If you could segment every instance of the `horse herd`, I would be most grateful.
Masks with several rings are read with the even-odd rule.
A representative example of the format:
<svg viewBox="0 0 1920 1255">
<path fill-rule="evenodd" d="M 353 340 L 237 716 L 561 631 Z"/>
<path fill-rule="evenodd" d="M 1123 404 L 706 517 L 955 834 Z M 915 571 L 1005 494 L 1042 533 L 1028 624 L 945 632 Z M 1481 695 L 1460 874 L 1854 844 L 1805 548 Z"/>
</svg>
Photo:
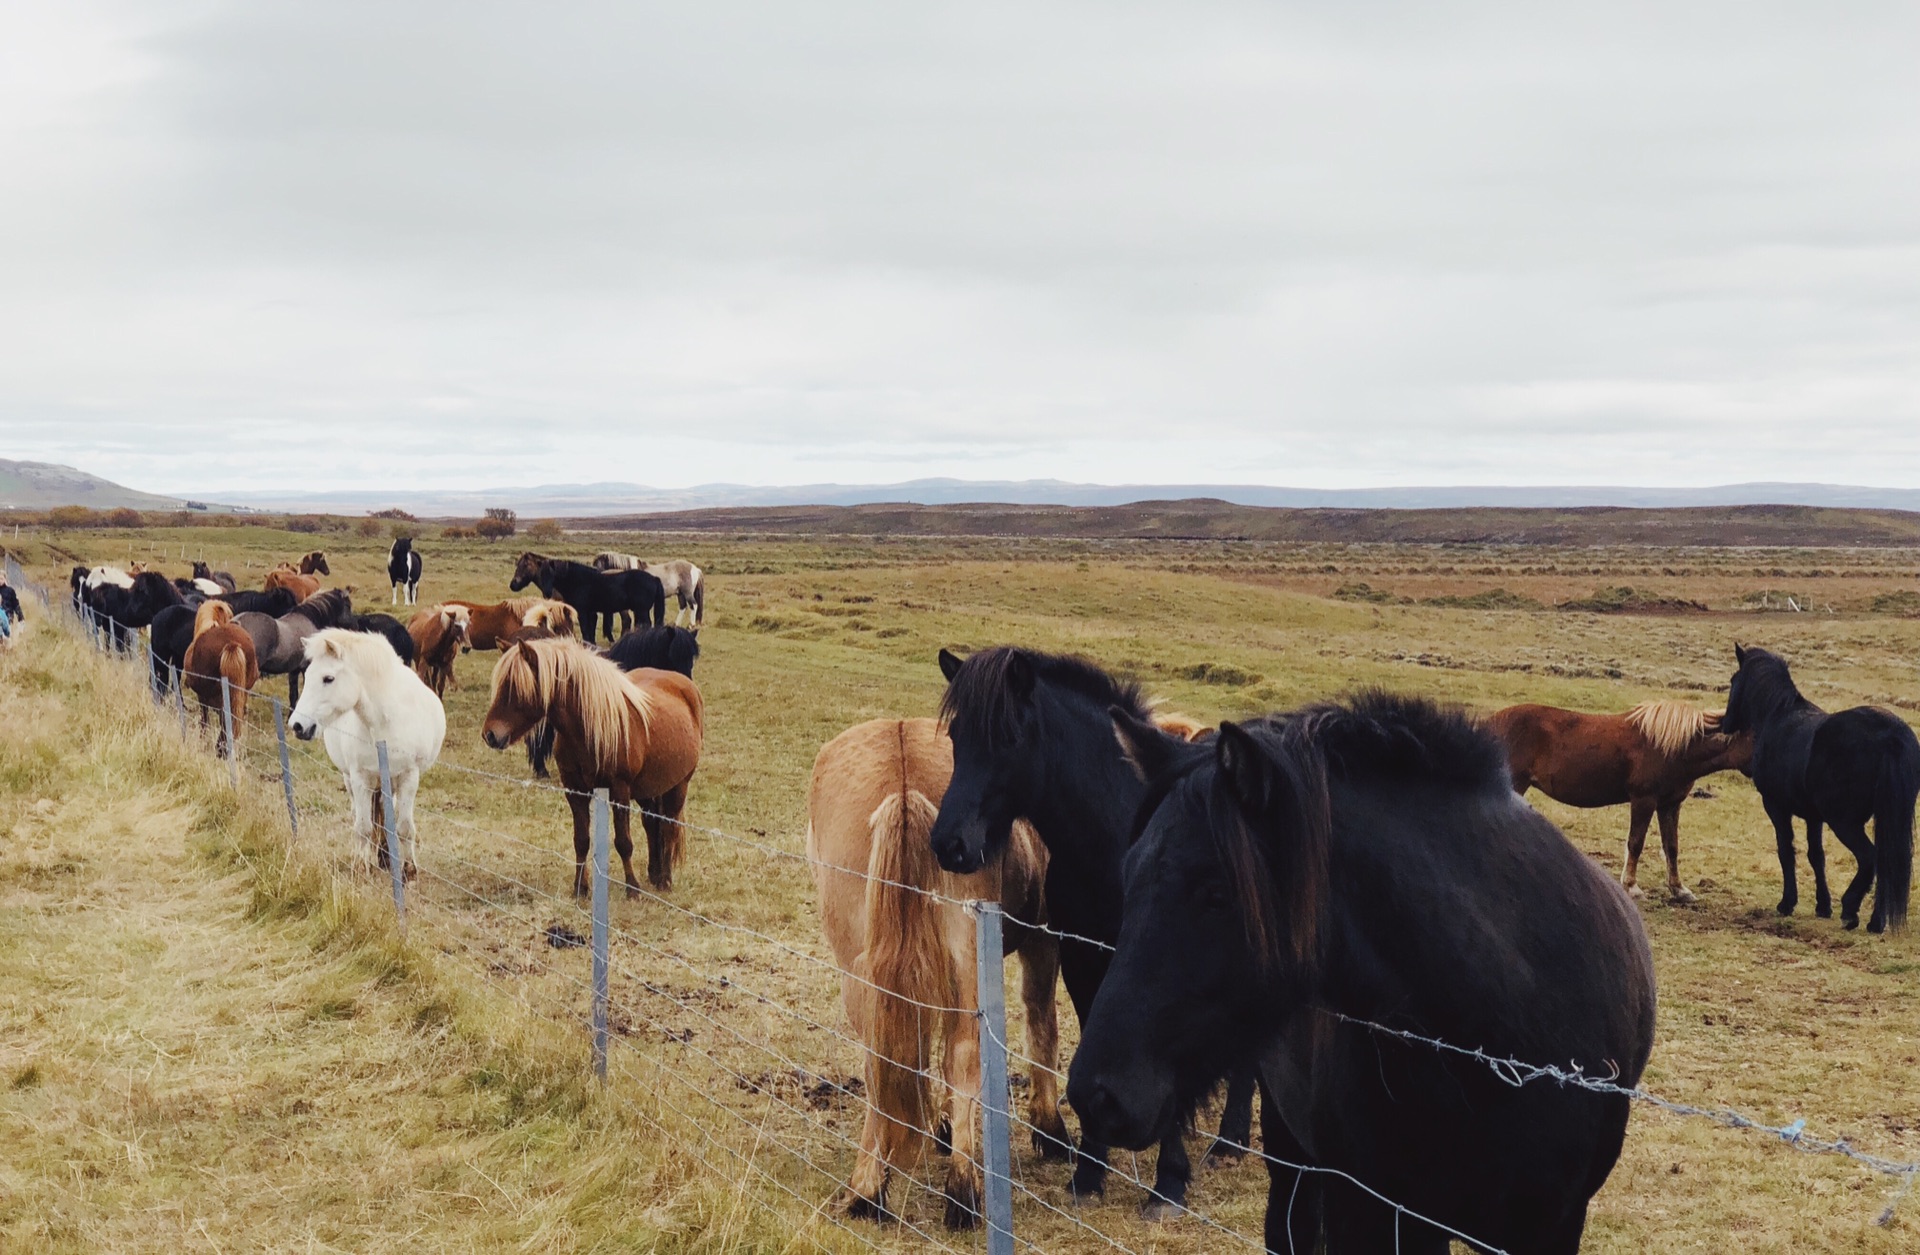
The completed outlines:
<svg viewBox="0 0 1920 1255">
<path fill-rule="evenodd" d="M 1659 820 L 1671 897 L 1691 899 L 1678 874 L 1678 810 L 1702 776 L 1731 768 L 1751 776 L 1777 838 L 1787 914 L 1797 906 L 1793 818 L 1805 820 L 1819 916 L 1831 914 L 1821 834 L 1829 826 L 1859 863 L 1839 905 L 1850 928 L 1873 892 L 1868 932 L 1901 927 L 1908 907 L 1920 743 L 1900 718 L 1869 706 L 1828 715 L 1800 694 L 1782 657 L 1741 645 L 1723 712 L 1658 701 L 1602 717 L 1529 704 L 1479 718 L 1426 699 L 1374 692 L 1212 728 L 1156 711 L 1141 688 L 1084 659 L 1003 646 L 938 659 L 947 684 L 938 712 L 850 727 L 818 752 L 808 796 L 807 850 L 827 939 L 842 969 L 843 1010 L 867 1046 L 867 1116 L 857 1165 L 836 1203 L 854 1215 L 886 1217 L 889 1177 L 911 1168 L 931 1140 L 948 1150 L 946 1222 L 974 1224 L 981 1194 L 973 928 L 960 902 L 997 899 L 1020 967 L 1032 1066 L 1024 1116 L 1040 1156 L 1071 1161 L 1075 1197 L 1101 1193 L 1113 1148 L 1161 1148 L 1146 1214 L 1163 1217 L 1183 1206 L 1192 1171 L 1182 1137 L 1198 1104 L 1224 1082 L 1228 1098 L 1210 1160 L 1230 1161 L 1249 1150 L 1255 1092 L 1269 1177 L 1265 1238 L 1269 1250 L 1445 1252 L 1452 1233 L 1513 1252 L 1572 1252 L 1624 1142 L 1628 1097 L 1578 1087 L 1514 1084 L 1480 1062 L 1398 1035 L 1417 1035 L 1636 1085 L 1653 1049 L 1655 989 L 1651 949 L 1632 897 L 1647 827 Z M 537 766 L 551 753 L 572 812 L 576 894 L 586 892 L 591 791 L 608 788 L 628 896 L 639 894 L 629 822 L 637 809 L 648 839 L 648 883 L 666 892 L 684 848 L 683 813 L 706 733 L 693 632 L 662 624 L 664 591 L 584 565 L 525 554 L 513 574 L 572 613 L 450 601 L 418 611 L 406 629 L 413 667 L 322 589 L 276 614 L 207 596 L 180 669 L 245 679 L 253 614 L 291 627 L 309 680 L 290 721 L 297 736 L 321 735 L 353 794 L 354 825 L 371 862 L 380 862 L 374 742 L 389 744 L 398 834 L 413 848 L 412 794 L 446 734 L 433 678 L 451 679 L 451 649 L 500 648 L 479 738 L 498 751 L 525 741 Z M 1520 797 L 1532 787 L 1574 806 L 1630 806 L 1627 857 L 1617 884 Z M 1082 1030 L 1064 1095 L 1081 1123 L 1077 1146 L 1062 1119 L 1054 987 L 1062 979 Z M 622 613 L 641 622 L 603 654 L 588 642 Z M 685 602 L 698 624 L 704 599 L 696 569 Z M 158 596 L 134 575 L 128 598 Z"/>
</svg>

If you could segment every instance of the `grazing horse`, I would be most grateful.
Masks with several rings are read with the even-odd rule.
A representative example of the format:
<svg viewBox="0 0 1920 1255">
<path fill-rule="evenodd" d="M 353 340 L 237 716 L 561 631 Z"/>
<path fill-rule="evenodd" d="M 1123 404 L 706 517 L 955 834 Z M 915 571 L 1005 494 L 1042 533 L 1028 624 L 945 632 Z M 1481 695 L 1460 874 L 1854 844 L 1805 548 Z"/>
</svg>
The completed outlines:
<svg viewBox="0 0 1920 1255">
<path fill-rule="evenodd" d="M 1857 928 L 1861 901 L 1878 880 L 1868 932 L 1901 927 L 1906 917 L 1911 884 L 1914 812 L 1920 789 L 1920 741 L 1902 719 L 1888 711 L 1865 705 L 1830 714 L 1800 695 L 1784 660 L 1765 649 L 1734 647 L 1738 669 L 1732 679 L 1722 731 L 1751 734 L 1754 740 L 1750 773 L 1775 832 L 1784 890 L 1777 913 L 1790 915 L 1797 905 L 1793 817 L 1807 820 L 1809 862 L 1815 875 L 1817 916 L 1832 914 L 1820 828 L 1825 823 L 1856 858 L 1858 870 L 1842 897 L 1842 925 Z M 1875 827 L 1871 840 L 1865 828 L 1870 819 Z"/>
<path fill-rule="evenodd" d="M 1016 818 L 1029 820 L 1049 851 L 1045 896 L 1053 926 L 1073 936 L 1061 942 L 1061 971 L 1080 1023 L 1086 1023 L 1121 929 L 1122 865 L 1135 810 L 1147 791 L 1114 736 L 1109 708 L 1118 707 L 1145 721 L 1150 713 L 1139 686 L 1119 681 L 1083 659 L 996 646 L 963 661 L 943 649 L 938 658 L 949 683 L 940 708 L 953 747 L 954 771 L 929 840 L 942 868 L 961 875 L 978 871 L 1004 847 Z M 1170 1217 L 1184 1202 L 1192 1171 L 1178 1127 L 1162 1136 L 1153 1193 L 1141 1210 L 1150 1220 Z M 1208 1079 L 1233 1078 L 1221 1126 L 1222 1142 L 1249 1145 L 1251 1093 L 1245 1059 Z M 1083 1127 L 1083 1142 L 1070 1189 L 1079 1198 L 1104 1191 L 1108 1148 Z"/>
<path fill-rule="evenodd" d="M 808 803 L 807 848 L 826 936 L 840 967 L 843 1010 L 865 1046 L 866 1114 L 856 1169 L 836 1205 L 854 1216 L 885 1220 L 889 1175 L 912 1169 L 938 1123 L 951 1131 L 944 1223 L 957 1229 L 977 1224 L 982 1187 L 978 1118 L 980 1078 L 974 926 L 961 907 L 939 899 L 1000 901 L 1007 914 L 1006 948 L 1020 956 L 1030 1065 L 1027 1110 L 1037 1150 L 1060 1154 L 1070 1145 L 1059 1107 L 1055 1065 L 1058 1045 L 1055 994 L 1059 957 L 1055 937 L 1026 925 L 1045 924 L 1045 850 L 1028 824 L 1017 823 L 1002 855 L 971 875 L 946 874 L 935 863 L 926 840 L 952 770 L 952 750 L 933 719 L 871 720 L 843 731 L 820 750 L 813 766 Z M 931 1082 L 935 1042 L 942 1043 L 946 1101 L 936 1108 Z"/>
<path fill-rule="evenodd" d="M 332 589 L 314 594 L 277 618 L 263 613 L 252 612 L 240 613 L 234 622 L 252 638 L 262 674 L 287 674 L 289 684 L 289 703 L 297 703 L 301 684 L 300 677 L 306 666 L 305 640 L 316 632 L 325 628 L 345 626 L 352 613 L 350 597 L 344 590 Z"/>
<path fill-rule="evenodd" d="M 682 615 L 690 616 L 690 626 L 696 629 L 704 622 L 704 574 L 699 567 L 683 559 L 643 560 L 633 555 L 603 550 L 593 558 L 592 566 L 603 571 L 635 570 L 646 571 L 661 580 L 664 596 L 675 598 L 677 603 L 674 625 L 679 627 Z"/>
<path fill-rule="evenodd" d="M 301 557 L 298 563 L 298 573 L 309 575 L 316 574 L 331 575 L 324 551 L 311 551 Z"/>
<path fill-rule="evenodd" d="M 292 592 L 296 598 L 303 601 L 313 596 L 322 589 L 321 579 L 314 575 L 301 573 L 290 564 L 283 562 L 268 572 L 264 580 L 263 589 L 270 592 L 278 588 L 284 588 Z"/>
<path fill-rule="evenodd" d="M 390 548 L 387 569 L 392 589 L 392 600 L 397 603 L 404 597 L 405 604 L 417 604 L 417 586 L 420 580 L 423 566 L 421 557 L 412 547 L 412 537 L 397 537 Z"/>
<path fill-rule="evenodd" d="M 237 584 L 233 576 L 228 572 L 211 570 L 205 561 L 194 561 L 192 575 L 196 581 L 204 580 L 214 583 L 226 592 L 231 593 L 237 591 Z"/>
<path fill-rule="evenodd" d="M 236 742 L 244 730 L 247 699 L 258 682 L 260 672 L 252 639 L 235 621 L 231 608 L 221 601 L 210 600 L 202 604 L 195 613 L 194 633 L 183 657 L 183 674 L 186 690 L 193 694 L 199 706 L 201 726 L 216 722 L 216 752 L 229 757 L 237 756 L 237 746 L 228 743 L 221 714 L 224 695 L 229 702 Z M 227 680 L 227 692 L 223 695 L 222 679 Z"/>
<path fill-rule="evenodd" d="M 377 745 L 386 744 L 393 801 L 395 836 L 404 843 L 403 876 L 413 872 L 415 837 L 414 804 L 421 773 L 436 762 L 445 738 L 445 714 L 440 702 L 382 639 L 345 629 L 322 629 L 304 642 L 309 683 L 289 718 L 288 727 L 304 741 L 320 733 L 330 758 L 345 778 L 351 798 L 354 831 L 361 840 L 367 868 L 392 866 L 382 835 L 385 819 L 380 810 L 380 767 Z"/>
<path fill-rule="evenodd" d="M 526 552 L 518 558 L 509 589 L 517 592 L 533 582 L 545 597 L 557 598 L 574 607 L 579 614 L 583 639 L 589 644 L 595 643 L 597 623 L 604 617 L 608 639 L 615 639 L 614 620 L 620 619 L 623 632 L 630 620 L 657 625 L 664 624 L 664 594 L 660 580 L 644 571 L 600 571 L 588 565 Z"/>
<path fill-rule="evenodd" d="M 412 639 L 414 649 L 413 664 L 417 673 L 437 697 L 442 697 L 449 686 L 458 687 L 454 670 L 455 659 L 466 646 L 471 613 L 465 605 L 444 604 L 417 611 L 409 621 L 406 629 Z"/>
<path fill-rule="evenodd" d="M 1257 1057 L 1270 1176 L 1264 1245 L 1275 1250 L 1384 1251 L 1445 1255 L 1451 1237 L 1422 1216 L 1499 1250 L 1556 1255 L 1578 1252 L 1590 1201 L 1617 1162 L 1630 1112 L 1626 1095 L 1548 1084 L 1519 1085 L 1476 1060 L 1384 1033 L 1369 1024 L 1636 1085 L 1651 1053 L 1655 1024 L 1654 966 L 1638 910 L 1612 879 L 1514 794 L 1502 747 L 1462 714 L 1416 699 L 1373 693 L 1243 725 L 1223 724 L 1213 746 L 1188 747 L 1120 709 L 1114 727 L 1149 784 L 1127 858 L 1124 925 L 1071 1067 L 1067 1096 L 1091 1137 L 1140 1148 L 1178 1128 L 1180 1114 L 1235 1060 Z"/>
<path fill-rule="evenodd" d="M 556 732 L 555 758 L 572 813 L 576 870 L 574 894 L 586 895 L 591 794 L 595 788 L 608 787 L 613 804 L 614 846 L 622 859 L 629 898 L 640 893 L 632 862 L 631 817 L 639 807 L 648 842 L 648 877 L 655 890 L 671 890 L 674 863 L 685 842 L 680 820 L 702 747 L 704 714 L 700 691 L 689 678 L 653 668 L 627 674 L 577 640 L 554 638 L 521 640 L 504 653 L 493 671 L 491 703 L 481 730 L 485 744 L 502 751 L 545 719 Z"/>
<path fill-rule="evenodd" d="M 1652 701 L 1618 715 L 1590 714 L 1539 705 L 1518 705 L 1499 710 L 1486 719 L 1486 726 L 1505 746 L 1514 792 L 1524 795 L 1530 786 L 1566 805 L 1588 808 L 1630 804 L 1630 825 L 1620 883 L 1632 897 L 1642 897 L 1636 874 L 1651 817 L 1658 814 L 1669 896 L 1677 902 L 1692 903 L 1696 896 L 1682 884 L 1678 871 L 1678 811 L 1699 778 L 1723 770 L 1745 770 L 1752 751 L 1751 735 L 1731 736 L 1719 732 L 1720 717 L 1679 701 Z"/>
<path fill-rule="evenodd" d="M 691 679 L 699 651 L 697 635 L 692 631 L 670 626 L 637 628 L 622 637 L 605 651 L 605 657 L 623 671 L 629 672 L 645 668 L 673 671 Z M 547 761 L 552 751 L 553 734 L 551 726 L 543 721 L 528 733 L 525 743 L 529 765 L 537 778 L 548 777 Z M 528 612 L 529 631 L 540 625 L 533 623 L 534 610 Z M 571 612 L 564 603 L 540 603 Z"/>
</svg>

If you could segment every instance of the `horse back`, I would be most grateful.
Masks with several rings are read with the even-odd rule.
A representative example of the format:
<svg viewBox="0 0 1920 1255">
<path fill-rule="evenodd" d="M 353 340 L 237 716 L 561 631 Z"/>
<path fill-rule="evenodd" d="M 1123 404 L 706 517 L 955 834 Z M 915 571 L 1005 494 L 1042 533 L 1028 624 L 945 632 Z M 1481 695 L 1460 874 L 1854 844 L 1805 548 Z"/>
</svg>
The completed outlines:
<svg viewBox="0 0 1920 1255">
<path fill-rule="evenodd" d="M 646 723 L 645 744 L 635 789 L 644 796 L 658 796 L 690 779 L 698 764 L 704 738 L 704 708 L 701 693 L 692 680 L 676 672 L 645 668 L 624 673 L 626 682 L 643 691 L 651 700 L 651 714 Z"/>
</svg>

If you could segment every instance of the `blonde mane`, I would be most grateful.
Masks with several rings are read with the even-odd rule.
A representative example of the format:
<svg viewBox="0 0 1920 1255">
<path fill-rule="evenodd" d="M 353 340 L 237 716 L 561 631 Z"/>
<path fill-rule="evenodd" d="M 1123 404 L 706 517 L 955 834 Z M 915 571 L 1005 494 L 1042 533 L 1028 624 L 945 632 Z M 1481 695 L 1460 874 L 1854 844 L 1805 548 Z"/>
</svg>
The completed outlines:
<svg viewBox="0 0 1920 1255">
<path fill-rule="evenodd" d="M 588 752 L 604 773 L 625 773 L 629 759 L 627 712 L 637 715 L 643 730 L 651 729 L 653 697 L 631 683 L 618 667 L 577 640 L 564 637 L 520 641 L 510 648 L 496 665 L 493 680 L 493 697 L 496 702 L 503 691 L 518 705 L 550 712 L 555 704 L 563 701 L 579 712 L 585 732 Z"/>
<path fill-rule="evenodd" d="M 231 607 L 228 603 L 218 600 L 210 600 L 203 603 L 195 612 L 194 633 L 196 637 L 213 627 L 231 623 L 234 617 Z"/>
<path fill-rule="evenodd" d="M 1661 753 L 1671 756 L 1684 752 L 1699 738 L 1712 732 L 1717 727 L 1718 719 L 1702 709 L 1680 701 L 1664 700 L 1640 703 L 1625 714 L 1626 721 Z"/>
</svg>

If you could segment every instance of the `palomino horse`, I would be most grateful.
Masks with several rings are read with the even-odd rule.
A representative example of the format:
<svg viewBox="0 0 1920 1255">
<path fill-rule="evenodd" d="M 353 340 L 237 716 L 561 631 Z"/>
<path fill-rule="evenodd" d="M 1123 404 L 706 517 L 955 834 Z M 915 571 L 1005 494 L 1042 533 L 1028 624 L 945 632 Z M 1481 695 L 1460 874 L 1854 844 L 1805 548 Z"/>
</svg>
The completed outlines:
<svg viewBox="0 0 1920 1255">
<path fill-rule="evenodd" d="M 913 1168 L 937 1123 L 949 1128 L 951 1155 L 945 1186 L 945 1223 L 956 1228 L 976 1224 L 982 1186 L 978 1115 L 980 1080 L 974 924 L 953 900 L 998 900 L 1008 913 L 1007 947 L 1021 958 L 1029 1056 L 1028 1117 L 1043 1155 L 1069 1146 L 1056 1086 L 1057 1024 L 1054 994 L 1060 957 L 1054 936 L 1022 925 L 1045 924 L 1045 850 L 1028 824 L 1017 824 L 1003 856 L 971 875 L 942 872 L 926 840 L 952 771 L 952 749 L 934 719 L 872 720 L 844 731 L 819 750 L 810 782 L 807 852 L 819 897 L 824 930 L 842 971 L 842 1008 L 864 1044 L 867 1109 L 857 1168 L 836 1204 L 856 1216 L 885 1219 L 889 1176 Z M 943 1042 L 946 1104 L 936 1110 L 930 1079 L 935 1041 Z"/>
<path fill-rule="evenodd" d="M 1868 931 L 1899 930 L 1906 917 L 1910 893 L 1916 796 L 1920 796 L 1920 741 L 1907 723 L 1893 712 L 1865 705 L 1830 714 L 1800 694 L 1785 660 L 1765 649 L 1735 646 L 1738 668 L 1731 682 L 1722 729 L 1753 734 L 1754 742 L 1750 773 L 1774 828 L 1784 887 L 1777 913 L 1790 914 L 1797 904 L 1793 817 L 1807 820 L 1808 856 L 1816 880 L 1816 914 L 1826 917 L 1831 910 L 1820 830 L 1827 823 L 1857 860 L 1857 872 L 1842 896 L 1841 919 L 1847 929 L 1858 927 L 1861 902 L 1878 880 Z"/>
<path fill-rule="evenodd" d="M 465 605 L 445 604 L 426 608 L 415 613 L 406 626 L 414 646 L 413 667 L 436 696 L 443 696 L 449 686 L 458 688 L 453 666 L 457 655 L 465 649 L 471 613 Z"/>
<path fill-rule="evenodd" d="M 342 589 L 323 590 L 302 601 L 285 614 L 278 617 L 252 611 L 240 613 L 234 622 L 252 638 L 261 674 L 286 674 L 289 678 L 289 703 L 298 703 L 301 676 L 306 666 L 305 640 L 317 631 L 331 627 L 344 627 L 352 611 L 349 595 Z"/>
<path fill-rule="evenodd" d="M 403 876 L 414 870 L 414 802 L 422 772 L 436 761 L 445 739 L 445 716 L 441 703 L 383 640 L 373 635 L 335 628 L 318 631 L 304 642 L 309 683 L 289 718 L 288 727 L 304 741 L 320 732 L 330 759 L 344 776 L 351 796 L 354 831 L 361 840 L 367 868 L 392 866 L 381 835 L 379 744 L 385 743 L 393 795 L 395 836 L 404 843 Z"/>
<path fill-rule="evenodd" d="M 684 559 L 644 560 L 633 555 L 603 550 L 594 557 L 592 565 L 604 571 L 637 570 L 649 572 L 661 581 L 665 596 L 675 598 L 677 603 L 674 625 L 679 627 L 682 615 L 690 615 L 690 626 L 696 629 L 704 622 L 704 574 L 698 566 Z"/>
<path fill-rule="evenodd" d="M 1631 1100 L 1654 1043 L 1655 969 L 1640 915 L 1623 891 L 1543 817 L 1513 797 L 1503 749 L 1468 717 L 1421 700 L 1376 693 L 1241 724 L 1223 723 L 1212 746 L 1186 746 L 1118 708 L 1113 724 L 1149 785 L 1125 863 L 1124 922 L 1070 1069 L 1067 1095 L 1089 1139 L 1140 1149 L 1179 1129 L 1183 1109 L 1237 1060 L 1258 1060 L 1269 1181 L 1265 1249 L 1447 1255 L 1451 1235 L 1470 1234 L 1474 1247 L 1537 1255 L 1577 1255 L 1590 1202 L 1619 1159 Z M 1487 1054 L 1583 1069 L 1618 1083 L 1611 1094 L 1552 1084 L 1529 1084 L 1393 1032 L 1486 1048 Z"/>
<path fill-rule="evenodd" d="M 1682 884 L 1678 870 L 1678 811 L 1700 777 L 1724 770 L 1745 770 L 1752 751 L 1752 737 L 1722 735 L 1719 717 L 1679 701 L 1646 701 L 1623 714 L 1589 714 L 1540 705 L 1516 705 L 1487 716 L 1486 725 L 1504 744 L 1514 790 L 1523 795 L 1532 786 L 1563 804 L 1585 808 L 1630 804 L 1630 825 L 1620 883 L 1633 897 L 1642 897 L 1636 876 L 1650 820 L 1657 813 L 1667 870 L 1667 892 L 1674 901 L 1693 902 L 1696 896 Z"/>
<path fill-rule="evenodd" d="M 197 609 L 194 624 L 194 635 L 185 652 L 183 670 L 185 687 L 199 703 L 201 726 L 213 720 L 217 729 L 216 743 L 218 751 L 230 757 L 237 755 L 237 747 L 228 744 L 221 715 L 223 696 L 228 703 L 236 742 L 243 730 L 248 696 L 259 680 L 259 667 L 253 643 L 248 633 L 236 624 L 231 607 L 222 601 L 210 600 Z M 222 678 L 228 681 L 223 695 Z"/>
<path fill-rule="evenodd" d="M 283 562 L 268 572 L 263 583 L 263 589 L 270 592 L 278 588 L 285 588 L 303 601 L 313 596 L 322 589 L 322 583 L 318 576 L 297 570 L 290 564 Z"/>
<path fill-rule="evenodd" d="M 648 669 L 627 673 L 575 639 L 552 637 L 519 641 L 505 652 L 492 673 L 492 700 L 481 731 L 486 745 L 503 751 L 544 719 L 555 729 L 555 759 L 572 813 L 576 860 L 575 895 L 586 895 L 591 794 L 595 788 L 608 787 L 613 805 L 614 845 L 622 860 L 629 898 L 640 893 L 632 862 L 630 823 L 634 808 L 640 808 L 648 842 L 648 878 L 655 890 L 671 890 L 674 864 L 685 842 L 680 820 L 701 751 L 704 713 L 700 691 L 690 679 L 672 672 Z"/>
</svg>

